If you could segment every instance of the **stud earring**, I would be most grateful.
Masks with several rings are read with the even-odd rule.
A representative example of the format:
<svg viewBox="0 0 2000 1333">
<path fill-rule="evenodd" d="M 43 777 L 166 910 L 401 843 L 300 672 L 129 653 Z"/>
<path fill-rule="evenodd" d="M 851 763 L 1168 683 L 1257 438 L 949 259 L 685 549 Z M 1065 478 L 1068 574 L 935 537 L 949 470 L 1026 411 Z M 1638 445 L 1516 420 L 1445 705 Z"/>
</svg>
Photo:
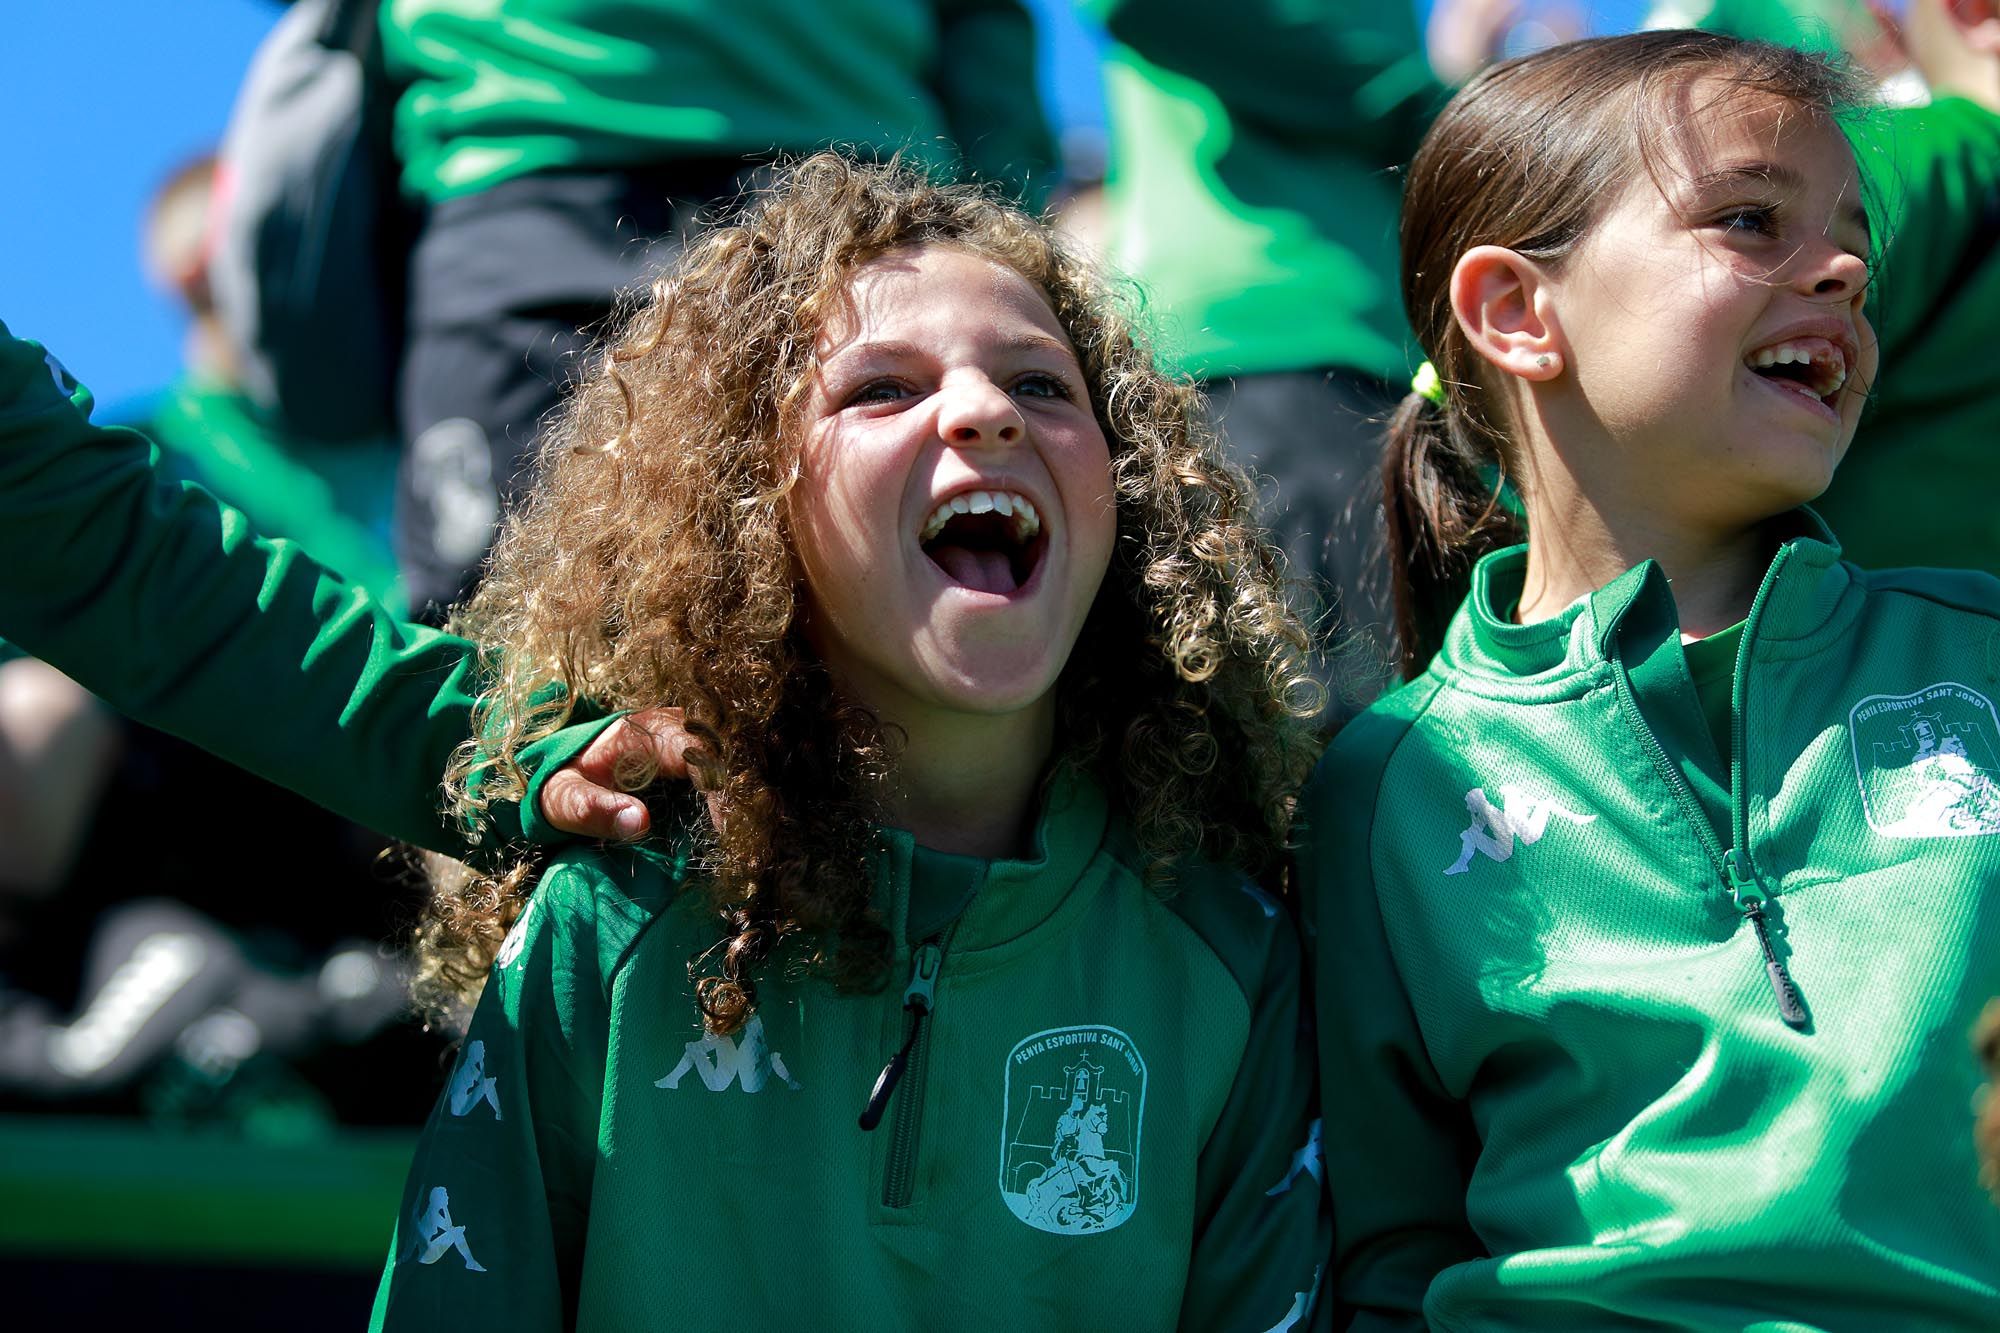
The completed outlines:
<svg viewBox="0 0 2000 1333">
<path fill-rule="evenodd" d="M 1552 360 L 1551 356 L 1547 354 L 1543 354 L 1537 357 L 1537 367 L 1542 370 L 1547 370 L 1551 366 Z"/>
</svg>

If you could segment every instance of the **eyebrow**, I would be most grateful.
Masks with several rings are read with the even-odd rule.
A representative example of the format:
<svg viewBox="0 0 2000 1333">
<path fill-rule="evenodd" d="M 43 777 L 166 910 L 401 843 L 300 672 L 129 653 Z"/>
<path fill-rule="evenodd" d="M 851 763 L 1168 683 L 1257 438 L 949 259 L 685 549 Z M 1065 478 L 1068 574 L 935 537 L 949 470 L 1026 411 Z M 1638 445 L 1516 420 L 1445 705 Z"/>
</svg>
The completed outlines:
<svg viewBox="0 0 2000 1333">
<path fill-rule="evenodd" d="M 930 355 L 922 346 L 898 339 L 873 342 L 847 344 L 836 350 L 833 358 L 842 361 L 870 358 L 889 360 L 922 359 Z M 1028 333 L 1007 337 L 998 343 L 997 350 L 1004 353 L 1042 352 L 1055 354 L 1071 362 L 1078 362 L 1077 355 L 1068 343 L 1042 333 Z"/>
<path fill-rule="evenodd" d="M 1747 182 L 1776 185 L 1782 189 L 1795 193 L 1805 192 L 1808 183 L 1802 174 L 1784 164 L 1759 161 L 1736 164 L 1701 174 L 1693 178 L 1692 187 L 1699 196 Z M 1872 247 L 1873 234 L 1868 213 L 1860 198 L 1855 198 L 1841 215 Z"/>
</svg>

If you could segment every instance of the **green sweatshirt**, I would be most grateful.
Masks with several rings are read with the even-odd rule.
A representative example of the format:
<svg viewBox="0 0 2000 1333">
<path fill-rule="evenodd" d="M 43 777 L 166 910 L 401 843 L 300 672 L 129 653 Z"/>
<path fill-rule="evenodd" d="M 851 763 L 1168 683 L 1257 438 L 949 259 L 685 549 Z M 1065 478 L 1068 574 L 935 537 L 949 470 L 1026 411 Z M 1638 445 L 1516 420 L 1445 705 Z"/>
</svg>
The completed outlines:
<svg viewBox="0 0 2000 1333">
<path fill-rule="evenodd" d="M 1969 1106 L 1980 1079 L 1966 1034 L 2000 980 L 2000 582 L 1938 571 L 1868 574 L 1845 562 L 1817 522 L 1778 551 L 1743 629 L 1723 808 L 1712 818 L 1689 784 L 1678 739 L 1705 735 L 1664 576 L 1648 561 L 1550 620 L 1522 627 L 1504 619 L 1525 578 L 1525 547 L 1486 558 L 1433 666 L 1342 733 L 1309 790 L 1301 871 L 1315 921 L 1328 1179 L 1336 1205 L 1335 1283 L 1356 1328 L 1991 1330 L 2000 1326 L 2000 1215 L 1977 1185 Z M 1804 1006 L 1798 1026 L 1780 1016 L 1785 976 Z"/>
<path fill-rule="evenodd" d="M 1442 95 L 1424 56 L 1411 7 L 1395 3 L 1363 8 L 1330 0 L 1249 0 L 1231 6 L 1225 22 L 1205 0 L 1091 0 L 1114 39 L 1104 65 L 1111 146 L 1106 193 L 1111 263 L 1143 280 L 1158 316 L 1158 341 L 1164 358 L 1197 377 L 1336 366 L 1390 378 L 1407 377 L 1406 328 L 1396 287 L 1400 166 L 1413 152 Z"/>
<path fill-rule="evenodd" d="M 453 750 L 469 736 L 477 683 L 470 643 L 402 620 L 375 598 L 319 565 L 289 541 L 259 538 L 245 517 L 193 483 L 162 480 L 156 450 L 137 432 L 91 424 L 92 397 L 37 343 L 13 338 L 0 323 L 0 612 L 0 635 L 64 671 L 120 711 L 176 735 L 380 833 L 453 855 L 469 855 L 466 837 L 444 815 L 440 780 Z M 580 750 L 602 724 L 549 739 L 525 760 L 544 774 Z M 521 832 L 512 806 L 494 811 L 495 833 L 486 850 Z"/>
<path fill-rule="evenodd" d="M 1171 897 L 1141 883 L 1129 843 L 1090 780 L 1064 775 L 1052 787 L 1031 860 L 986 862 L 924 851 L 898 832 L 883 831 L 878 900 L 899 942 L 891 987 L 859 996 L 767 969 L 758 1014 L 733 1038 L 705 1037 L 691 1001 L 688 964 L 722 933 L 683 862 L 645 851 L 597 850 L 559 857 L 501 951 L 458 1062 L 419 1143 L 376 1308 L 374 1328 L 675 1328 L 718 1321 L 738 1328 L 1261 1329 L 1305 1327 L 1325 1252 L 1309 1040 L 1300 1023 L 1298 946 L 1285 912 L 1235 871 L 1189 864 Z M 877 1129 L 856 1126 L 877 1074 L 913 1031 L 903 978 L 930 1005 Z"/>
<path fill-rule="evenodd" d="M 1967 100 L 1945 99 L 1923 108 L 1892 110 L 1870 118 L 1854 131 L 1857 156 L 1887 205 L 1879 295 L 1872 295 L 1869 312 L 1882 341 L 1881 374 L 1854 444 L 1820 506 L 1844 537 L 1850 556 L 1866 566 L 1917 564 L 1965 566 L 2000 575 L 2000 509 L 1982 478 L 2000 485 L 2000 357 L 1992 353 L 2000 321 L 2000 116 Z"/>
<path fill-rule="evenodd" d="M 1018 0 L 621 0 L 509 0 L 503 16 L 492 0 L 384 0 L 380 21 L 390 77 L 408 84 L 396 108 L 396 135 L 408 191 L 432 201 L 489 187 L 512 177 L 547 170 L 671 165 L 675 160 L 800 152 L 837 143 L 951 156 L 950 140 L 982 176 L 1018 185 L 1053 162 L 1049 132 L 1035 97 L 1033 25 Z"/>
</svg>

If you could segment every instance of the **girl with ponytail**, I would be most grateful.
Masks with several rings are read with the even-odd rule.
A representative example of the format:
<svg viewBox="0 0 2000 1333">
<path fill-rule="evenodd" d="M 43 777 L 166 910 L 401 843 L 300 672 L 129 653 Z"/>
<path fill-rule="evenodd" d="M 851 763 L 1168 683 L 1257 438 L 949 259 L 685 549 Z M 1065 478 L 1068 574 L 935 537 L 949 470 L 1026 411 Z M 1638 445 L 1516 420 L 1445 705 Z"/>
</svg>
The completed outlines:
<svg viewBox="0 0 2000 1333">
<path fill-rule="evenodd" d="M 1352 1328 L 2000 1328 L 2000 1216 L 1981 1190 L 1968 1108 L 1982 1072 L 1965 1038 L 2000 972 L 2000 583 L 1978 574 L 1856 569 L 1810 509 L 1853 436 L 1878 360 L 1867 312 L 1875 235 L 1842 123 L 1855 99 L 1843 72 L 1798 52 L 1696 32 L 1654 32 L 1573 44 L 1492 67 L 1445 108 L 1409 169 L 1402 234 L 1404 302 L 1430 361 L 1395 415 L 1384 471 L 1405 685 L 1346 728 L 1308 789 L 1299 867 L 1316 928 L 1326 1165 L 1335 1204 L 1334 1288 Z"/>
</svg>

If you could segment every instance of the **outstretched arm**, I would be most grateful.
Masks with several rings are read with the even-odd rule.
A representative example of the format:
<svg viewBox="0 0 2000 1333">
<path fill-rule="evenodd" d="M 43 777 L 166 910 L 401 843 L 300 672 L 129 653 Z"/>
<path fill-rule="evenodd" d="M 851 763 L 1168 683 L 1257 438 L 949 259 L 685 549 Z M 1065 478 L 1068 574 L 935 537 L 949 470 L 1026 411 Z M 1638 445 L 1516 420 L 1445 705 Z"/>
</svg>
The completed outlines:
<svg viewBox="0 0 2000 1333">
<path fill-rule="evenodd" d="M 475 850 L 444 810 L 441 779 L 452 750 L 469 735 L 476 680 L 473 646 L 462 639 L 403 620 L 289 543 L 259 538 L 242 515 L 193 484 L 162 482 L 155 469 L 157 450 L 133 431 L 92 425 L 90 395 L 39 344 L 15 338 L 0 324 L 0 633 L 71 676 L 122 712 L 183 738 L 378 832 L 457 857 Z M 610 722 L 601 721 L 548 738 L 523 759 L 545 771 L 576 756 Z M 495 806 L 484 850 L 521 835 L 517 808 Z M 560 838 L 554 826 L 539 825 L 543 838 Z"/>
</svg>

